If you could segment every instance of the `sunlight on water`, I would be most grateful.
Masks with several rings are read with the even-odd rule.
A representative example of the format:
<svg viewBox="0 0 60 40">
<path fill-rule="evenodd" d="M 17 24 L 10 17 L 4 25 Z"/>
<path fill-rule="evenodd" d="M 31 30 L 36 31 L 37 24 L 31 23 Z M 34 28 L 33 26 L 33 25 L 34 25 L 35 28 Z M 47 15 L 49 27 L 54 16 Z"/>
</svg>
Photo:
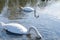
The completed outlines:
<svg viewBox="0 0 60 40">
<path fill-rule="evenodd" d="M 52 17 L 56 17 L 56 19 L 60 19 L 60 2 L 56 2 L 52 3 L 52 4 L 45 7 L 45 11 L 44 12 L 48 14 L 54 16 Z"/>
</svg>

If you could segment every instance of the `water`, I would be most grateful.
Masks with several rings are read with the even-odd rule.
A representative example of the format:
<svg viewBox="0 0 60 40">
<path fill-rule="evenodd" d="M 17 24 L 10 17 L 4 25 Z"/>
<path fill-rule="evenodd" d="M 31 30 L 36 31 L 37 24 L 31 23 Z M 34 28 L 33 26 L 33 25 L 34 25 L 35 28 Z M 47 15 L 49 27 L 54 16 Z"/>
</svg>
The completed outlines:
<svg viewBox="0 0 60 40">
<path fill-rule="evenodd" d="M 60 5 L 59 1 L 55 2 L 54 2 L 50 5 L 46 6 L 43 12 L 44 13 L 51 15 L 55 20 L 58 19 L 59 21 L 60 17 L 60 11 L 59 13 L 60 7 L 59 9 Z"/>
<path fill-rule="evenodd" d="M 32 12 L 31 13 L 24 13 L 25 15 L 24 16 L 25 18 L 20 19 L 19 18 L 17 19 L 15 16 L 16 20 L 9 20 L 8 22 L 16 22 L 21 24 L 24 25 L 25 27 L 29 28 L 31 25 L 35 26 L 38 30 L 42 36 L 44 40 L 60 40 L 60 31 L 59 30 L 60 30 L 60 27 L 59 26 L 60 26 L 60 20 L 59 20 L 60 16 L 59 15 L 60 8 L 59 7 L 60 7 L 60 3 L 59 2 L 54 2 L 54 3 L 52 3 L 51 5 L 48 5 L 45 7 L 45 9 L 41 9 L 38 7 L 36 9 L 37 10 L 37 15 L 39 15 L 39 18 L 36 18 L 34 17 L 34 13 Z M 32 36 L 32 39 L 30 39 L 25 36 L 13 36 L 13 35 L 8 35 L 5 32 L 0 32 L 0 39 L 3 39 L 3 40 L 32 40 L 33 39 L 34 40 L 35 40 L 34 37 Z M 6 20 L 4 21 L 4 18 L 2 19 L 2 17 L 0 19 L 2 19 L 3 20 L 3 22 L 6 22 Z M 0 30 L 2 30 L 1 28 Z M 53 12 L 53 13 L 52 13 Z M 23 16 L 23 15 L 22 15 Z M 6 18 L 5 18 L 6 19 Z M 4 39 L 3 38 L 4 38 Z M 37 40 L 38 40 L 38 39 Z"/>
</svg>

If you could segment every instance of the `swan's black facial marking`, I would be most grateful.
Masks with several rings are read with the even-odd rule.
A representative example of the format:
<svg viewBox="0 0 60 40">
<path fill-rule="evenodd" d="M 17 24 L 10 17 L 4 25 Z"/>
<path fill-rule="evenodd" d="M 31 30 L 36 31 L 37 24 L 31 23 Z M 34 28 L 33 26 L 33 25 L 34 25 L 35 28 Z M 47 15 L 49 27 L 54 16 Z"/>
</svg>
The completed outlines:
<svg viewBox="0 0 60 40">
<path fill-rule="evenodd" d="M 40 37 L 36 37 L 36 39 L 43 39 Z"/>
<path fill-rule="evenodd" d="M 31 38 L 31 34 L 27 34 L 26 36 L 30 38 Z"/>
<path fill-rule="evenodd" d="M 42 40 L 42 38 L 40 37 L 35 37 L 35 40 Z"/>
</svg>

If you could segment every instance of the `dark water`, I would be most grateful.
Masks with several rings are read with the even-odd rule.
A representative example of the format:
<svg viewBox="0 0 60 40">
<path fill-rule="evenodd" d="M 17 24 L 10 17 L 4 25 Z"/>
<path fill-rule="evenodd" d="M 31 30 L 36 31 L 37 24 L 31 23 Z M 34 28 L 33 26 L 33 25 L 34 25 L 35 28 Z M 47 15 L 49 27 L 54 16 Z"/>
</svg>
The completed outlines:
<svg viewBox="0 0 60 40">
<path fill-rule="evenodd" d="M 0 17 L 1 21 L 4 20 L 5 20 L 4 22 L 8 23 L 7 22 L 11 23 L 9 22 L 15 22 L 19 23 L 23 25 L 27 28 L 28 28 L 33 25 L 34 26 L 36 27 L 42 36 L 44 40 L 60 40 L 60 30 L 59 32 L 60 28 L 59 25 L 60 27 L 60 21 L 55 20 L 53 17 L 54 16 L 48 15 L 50 14 L 41 13 L 39 8 L 37 8 L 37 15 L 39 15 L 39 18 L 34 17 L 34 13 L 33 12 L 31 13 L 23 13 L 25 14 L 21 16 L 24 17 L 22 19 L 14 17 L 15 20 L 10 20 L 8 21 L 6 22 L 7 19 L 8 20 L 7 18 L 6 20 L 4 18 L 2 17 Z M 32 39 L 29 39 L 25 36 L 16 36 L 4 34 L 6 33 L 4 32 L 1 33 L 0 31 L 1 35 L 0 33 L 0 39 L 7 40 L 35 40 L 33 36 L 32 35 Z M 1 28 L 0 30 L 2 30 Z M 20 16 L 19 15 L 19 17 L 20 17 Z M 38 40 L 38 39 L 37 38 L 37 40 Z"/>
</svg>

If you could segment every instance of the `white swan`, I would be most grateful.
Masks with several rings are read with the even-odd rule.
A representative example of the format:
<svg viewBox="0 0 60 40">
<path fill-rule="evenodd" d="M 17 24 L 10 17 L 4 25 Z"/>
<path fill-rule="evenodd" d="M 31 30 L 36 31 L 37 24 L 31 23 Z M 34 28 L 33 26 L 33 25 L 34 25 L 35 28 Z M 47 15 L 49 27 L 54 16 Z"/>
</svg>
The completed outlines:
<svg viewBox="0 0 60 40">
<path fill-rule="evenodd" d="M 29 12 L 34 12 L 34 17 L 38 18 L 39 16 L 40 15 L 36 15 L 36 7 L 35 9 L 31 7 L 20 7 L 21 10 L 20 11 L 26 12 L 31 13 Z"/>
<path fill-rule="evenodd" d="M 2 27 L 0 28 L 2 28 L 9 31 L 9 32 L 17 34 L 27 35 L 30 34 L 31 29 L 33 29 L 36 33 L 37 34 L 37 38 L 40 38 L 40 40 L 42 36 L 41 35 L 36 28 L 32 26 L 32 27 L 29 28 L 29 30 L 22 25 L 17 23 L 10 23 L 6 24 L 2 22 L 0 22 L 0 24 Z"/>
<path fill-rule="evenodd" d="M 21 12 L 22 11 L 27 13 L 28 11 L 28 13 L 33 12 L 34 12 L 34 16 L 37 18 L 40 17 L 36 15 L 36 8 L 28 7 L 24 7 L 20 6 L 19 5 L 19 1 L 17 0 L 17 6 L 18 6 L 20 7 L 17 7 L 17 11 Z"/>
</svg>

